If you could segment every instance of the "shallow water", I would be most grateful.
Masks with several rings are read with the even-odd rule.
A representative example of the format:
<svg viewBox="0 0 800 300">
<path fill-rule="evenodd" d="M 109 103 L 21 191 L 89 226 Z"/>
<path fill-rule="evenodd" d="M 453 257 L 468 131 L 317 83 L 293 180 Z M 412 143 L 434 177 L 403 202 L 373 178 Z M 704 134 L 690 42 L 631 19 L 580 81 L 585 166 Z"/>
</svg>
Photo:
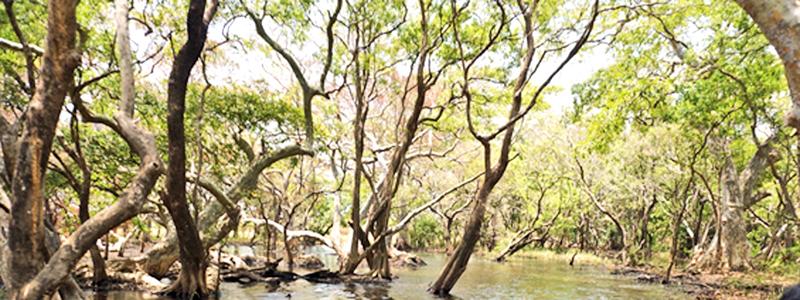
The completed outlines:
<svg viewBox="0 0 800 300">
<path fill-rule="evenodd" d="M 673 289 L 668 289 L 663 286 L 639 283 L 630 278 L 611 275 L 605 268 L 594 266 L 579 266 L 571 267 L 562 262 L 530 259 L 514 259 L 501 264 L 474 256 L 466 271 L 452 292 L 456 298 L 471 299 L 689 299 L 689 296 Z M 393 270 L 398 278 L 390 283 L 362 285 L 348 284 L 314 284 L 301 280 L 282 285 L 277 291 L 269 291 L 261 284 L 244 287 L 235 283 L 225 283 L 221 289 L 221 299 L 436 299 L 426 292 L 427 285 L 435 279 L 444 262 L 445 256 L 438 254 L 420 254 L 428 264 L 415 270 L 399 268 Z M 137 293 L 125 292 L 116 292 L 106 295 L 108 299 L 128 300 L 159 299 Z"/>
</svg>

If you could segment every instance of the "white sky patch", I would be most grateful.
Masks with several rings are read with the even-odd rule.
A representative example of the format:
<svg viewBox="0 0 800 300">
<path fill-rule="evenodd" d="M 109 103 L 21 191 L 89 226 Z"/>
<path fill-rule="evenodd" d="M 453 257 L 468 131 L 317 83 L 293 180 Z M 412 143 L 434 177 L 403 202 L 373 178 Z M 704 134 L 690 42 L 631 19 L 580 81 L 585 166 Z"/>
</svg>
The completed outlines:
<svg viewBox="0 0 800 300">
<path fill-rule="evenodd" d="M 236 42 L 221 46 L 215 55 L 223 55 L 222 62 L 212 63 L 207 66 L 208 75 L 213 85 L 264 85 L 257 88 L 278 91 L 286 90 L 296 84 L 296 79 L 285 60 L 268 46 L 256 33 L 251 19 L 241 16 L 223 28 L 223 20 L 216 20 L 209 29 L 208 46 L 225 40 L 223 30 L 230 34 L 231 38 L 248 41 L 247 45 Z M 550 85 L 556 92 L 545 95 L 543 99 L 549 105 L 546 114 L 561 115 L 570 109 L 575 101 L 572 92 L 573 86 L 589 79 L 595 72 L 609 66 L 613 61 L 613 57 L 605 46 L 586 47 L 556 75 Z M 312 20 L 313 24 L 306 33 L 309 37 L 303 42 L 290 41 L 293 29 L 278 25 L 266 17 L 263 22 L 268 33 L 296 59 L 310 84 L 318 86 L 322 63 L 318 61 L 320 54 L 327 47 L 322 20 Z M 130 22 L 132 47 L 139 60 L 151 54 L 163 44 L 164 48 L 175 47 L 176 52 L 180 44 L 170 45 L 153 32 L 145 36 L 145 28 L 135 22 Z M 166 89 L 166 82 L 172 63 L 172 58 L 152 60 L 142 65 L 140 72 L 141 79 L 155 86 Z M 544 80 L 563 60 L 563 55 L 547 57 L 526 88 L 530 90 L 537 88 Z M 409 63 L 403 62 L 395 67 L 399 74 L 408 74 Z M 202 82 L 200 71 L 196 66 L 192 74 L 194 82 Z M 313 11 L 312 15 L 317 19 L 328 12 Z M 413 18 L 413 6 L 409 6 L 409 23 Z M 161 52 L 170 55 L 167 48 Z M 524 99 L 525 103 L 531 99 Z"/>
</svg>

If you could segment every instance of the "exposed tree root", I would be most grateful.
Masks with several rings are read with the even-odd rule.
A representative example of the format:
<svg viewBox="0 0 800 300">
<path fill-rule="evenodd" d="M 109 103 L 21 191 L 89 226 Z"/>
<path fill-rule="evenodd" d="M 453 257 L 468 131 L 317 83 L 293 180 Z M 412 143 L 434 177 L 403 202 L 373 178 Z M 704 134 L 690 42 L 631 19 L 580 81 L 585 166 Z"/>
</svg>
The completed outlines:
<svg viewBox="0 0 800 300">
<path fill-rule="evenodd" d="M 204 271 L 197 272 L 181 272 L 179 275 L 177 280 L 158 293 L 160 294 L 180 299 L 202 299 L 208 296 L 209 292 L 206 282 L 206 275 Z"/>
</svg>

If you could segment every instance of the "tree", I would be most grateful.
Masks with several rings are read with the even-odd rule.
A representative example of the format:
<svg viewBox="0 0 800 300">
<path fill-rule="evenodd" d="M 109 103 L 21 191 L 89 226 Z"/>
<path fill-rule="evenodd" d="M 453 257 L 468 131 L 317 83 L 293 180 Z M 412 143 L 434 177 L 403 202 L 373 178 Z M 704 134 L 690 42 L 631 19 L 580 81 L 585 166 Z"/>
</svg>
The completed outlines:
<svg viewBox="0 0 800 300">
<path fill-rule="evenodd" d="M 14 165 L 7 165 L 7 173 L 12 178 L 11 217 L 9 225 L 7 248 L 3 257 L 7 265 L 3 282 L 8 283 L 11 298 L 28 299 L 38 298 L 46 292 L 42 288 L 55 288 L 47 285 L 34 290 L 27 284 L 38 283 L 35 278 L 44 266 L 48 254 L 45 243 L 43 179 L 52 146 L 59 115 L 69 88 L 73 73 L 79 62 L 79 57 L 75 44 L 77 24 L 75 17 L 77 1 L 51 1 L 48 7 L 48 34 L 46 40 L 47 46 L 43 56 L 43 60 L 37 85 L 23 123 L 17 146 L 7 145 L 3 148 L 14 147 L 15 157 L 6 159 Z M 13 3 L 7 2 L 7 13 Z"/>
<path fill-rule="evenodd" d="M 748 143 L 759 149 L 770 144 L 773 139 L 763 139 L 761 135 L 775 136 L 779 131 L 774 120 L 781 103 L 774 101 L 783 88 L 774 55 L 766 49 L 767 42 L 755 31 L 751 20 L 732 3 L 714 3 L 714 13 L 706 13 L 707 3 L 687 1 L 675 6 L 645 6 L 636 8 L 637 16 L 644 19 L 640 25 L 630 25 L 620 34 L 614 47 L 620 55 L 617 62 L 574 90 L 581 100 L 576 107 L 579 115 L 583 115 L 588 107 L 598 107 L 593 101 L 602 100 L 604 113 L 583 116 L 595 124 L 587 126 L 599 152 L 605 151 L 619 133 L 627 128 L 644 131 L 667 124 L 677 124 L 686 130 L 693 151 L 672 158 L 689 176 L 681 188 L 667 188 L 678 192 L 666 202 L 675 208 L 674 239 L 681 238 L 677 233 L 682 225 L 685 200 L 695 193 L 706 194 L 721 211 L 715 214 L 716 229 L 711 243 L 698 238 L 692 266 L 712 271 L 740 269 L 747 265 L 747 240 L 744 234 L 735 234 L 735 228 L 744 228 L 744 210 L 737 210 L 740 197 L 764 199 L 756 193 L 767 164 L 758 163 L 746 173 L 756 175 L 747 179 L 747 196 L 741 195 L 740 180 L 730 180 L 739 176 L 735 166 L 768 158 L 771 150 L 729 149 L 730 145 Z M 699 19 L 709 20 L 701 26 L 709 32 L 708 37 L 714 43 L 703 43 L 687 35 Z M 716 199 L 711 191 L 716 183 L 723 192 L 724 199 Z M 716 179 L 715 168 L 728 175 Z M 735 156 L 731 166 L 726 163 L 731 155 Z M 704 157 L 709 157 L 710 166 L 702 162 Z M 704 183 L 691 188 L 696 179 Z M 651 41 L 642 46 L 643 37 Z M 674 241 L 677 255 L 679 241 Z M 723 252 L 721 244 L 730 245 Z M 698 223 L 703 216 L 697 216 Z"/>
<path fill-rule="evenodd" d="M 170 214 L 178 236 L 180 249 L 181 271 L 178 278 L 165 292 L 183 298 L 203 297 L 208 294 L 205 272 L 207 264 L 207 251 L 202 242 L 194 220 L 190 213 L 186 197 L 186 153 L 184 126 L 185 101 L 187 86 L 192 69 L 199 58 L 204 47 L 207 36 L 208 27 L 217 10 L 218 1 L 212 0 L 210 4 L 206 9 L 206 0 L 191 0 L 187 15 L 187 40 L 177 53 L 169 78 L 168 92 L 168 114 L 167 118 L 169 149 L 169 158 L 166 181 L 166 195 L 161 196 Z"/>
<path fill-rule="evenodd" d="M 469 71 L 475 62 L 494 45 L 507 22 L 505 10 L 502 3 L 496 2 L 501 15 L 497 29 L 489 34 L 488 42 L 478 48 L 471 60 L 467 58 L 463 43 L 459 34 L 458 20 L 460 13 L 457 9 L 456 3 L 452 0 L 454 36 L 461 59 L 461 65 L 463 74 L 462 93 L 466 100 L 466 116 L 470 133 L 481 145 L 484 151 L 484 160 L 485 176 L 478 189 L 468 221 L 466 225 L 464 234 L 459 245 L 446 263 L 439 276 L 429 289 L 431 293 L 444 296 L 448 294 L 465 270 L 479 236 L 486 204 L 491 191 L 500 180 L 505 172 L 510 161 L 510 153 L 515 124 L 531 110 L 544 90 L 558 73 L 578 52 L 588 40 L 599 11 L 599 2 L 595 1 L 587 23 L 579 37 L 561 63 L 534 92 L 527 106 L 522 110 L 523 93 L 530 77 L 529 71 L 537 46 L 533 41 L 534 16 L 538 16 L 538 1 L 527 4 L 519 3 L 519 9 L 524 21 L 523 35 L 526 47 L 523 54 L 519 72 L 514 82 L 512 101 L 507 122 L 491 133 L 483 135 L 477 132 L 471 114 L 472 96 Z M 491 161 L 492 140 L 503 133 L 500 153 L 496 163 Z M 540 60 L 546 56 L 547 50 L 540 56 Z"/>
<path fill-rule="evenodd" d="M 735 271 L 743 271 L 751 268 L 750 259 L 750 247 L 747 241 L 744 213 L 754 204 L 768 196 L 768 193 L 756 193 L 761 175 L 767 169 L 770 164 L 774 164 L 779 158 L 772 145 L 773 137 L 760 144 L 756 152 L 742 171 L 738 172 L 730 155 L 726 155 L 725 162 L 720 176 L 721 194 L 720 231 L 716 234 L 709 247 L 695 256 L 693 263 L 697 268 L 708 268 L 712 270 Z"/>
<path fill-rule="evenodd" d="M 50 124 L 55 128 L 63 99 L 67 93 L 71 93 L 73 102 L 85 121 L 102 124 L 112 129 L 123 138 L 140 159 L 139 169 L 136 175 L 120 196 L 117 202 L 105 208 L 82 224 L 59 246 L 48 252 L 49 261 L 31 261 L 41 255 L 39 247 L 33 248 L 32 239 L 43 238 L 34 232 L 23 233 L 21 228 L 35 224 L 42 225 L 43 219 L 42 211 L 38 209 L 31 213 L 16 219 L 24 224 L 10 223 L 10 230 L 27 237 L 20 242 L 29 241 L 20 245 L 9 242 L 2 261 L 7 264 L 3 269 L 3 280 L 9 284 L 11 298 L 38 299 L 57 290 L 65 297 L 78 297 L 74 281 L 68 279 L 71 270 L 82 256 L 92 247 L 99 238 L 115 227 L 136 215 L 162 172 L 162 164 L 156 150 L 154 137 L 148 132 L 138 127 L 132 119 L 134 98 L 132 93 L 124 93 L 121 98 L 118 111 L 114 120 L 93 114 L 76 95 L 85 84 L 77 85 L 71 92 L 72 73 L 65 74 L 70 67 L 74 69 L 78 56 L 74 45 L 75 27 L 75 1 L 53 1 L 49 3 L 48 28 L 48 49 L 53 53 L 46 54 L 37 86 L 37 95 L 31 104 L 38 108 L 28 112 L 43 117 L 42 113 L 48 112 L 53 119 L 48 121 L 40 120 L 38 127 Z M 38 177 L 29 177 L 40 184 L 44 164 L 16 164 L 13 172 L 6 170 L 16 181 L 21 167 L 30 169 L 26 173 L 30 174 L 33 169 L 39 172 Z M 42 189 L 26 189 L 35 196 L 38 192 L 38 198 L 17 198 L 17 206 L 43 207 Z M 130 87 L 127 91 L 133 91 L 133 79 L 131 69 L 121 71 L 122 82 Z M 117 14 L 116 23 L 119 28 L 127 27 L 127 6 Z M 128 43 L 127 35 L 121 33 L 118 37 L 120 44 Z M 119 60 L 129 60 L 130 56 L 121 55 Z M 45 132 L 38 131 L 40 138 L 46 138 Z M 44 227 L 36 226 L 35 231 L 43 231 Z M 14 261 L 23 258 L 19 256 L 24 254 L 26 261 Z M 10 147 L 4 142 L 4 152 Z M 24 155 L 15 158 L 23 162 Z M 34 244 L 42 245 L 40 241 Z"/>
<path fill-rule="evenodd" d="M 800 129 L 800 41 L 800 16 L 798 12 L 800 8 L 800 3 L 789 0 L 770 0 L 766 1 L 748 0 L 737 0 L 736 2 L 749 14 L 778 53 L 783 62 L 785 74 L 792 97 L 792 110 L 787 114 L 786 119 L 787 124 L 796 129 Z"/>
</svg>

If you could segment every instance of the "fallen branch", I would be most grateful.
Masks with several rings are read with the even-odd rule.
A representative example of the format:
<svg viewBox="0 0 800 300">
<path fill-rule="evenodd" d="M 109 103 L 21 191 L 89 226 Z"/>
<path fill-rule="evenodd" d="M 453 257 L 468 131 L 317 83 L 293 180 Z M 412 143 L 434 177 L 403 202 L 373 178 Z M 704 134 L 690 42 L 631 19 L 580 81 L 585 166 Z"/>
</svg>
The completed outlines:
<svg viewBox="0 0 800 300">
<path fill-rule="evenodd" d="M 307 230 L 286 230 L 287 240 L 304 237 L 314 239 L 331 248 L 335 249 L 332 241 L 326 237 L 316 232 Z M 280 232 L 284 232 L 284 227 L 283 225 L 272 220 L 270 220 L 267 222 L 261 219 L 251 218 L 245 218 L 242 223 L 251 223 L 255 225 L 264 225 L 265 223 L 274 228 Z"/>
</svg>

